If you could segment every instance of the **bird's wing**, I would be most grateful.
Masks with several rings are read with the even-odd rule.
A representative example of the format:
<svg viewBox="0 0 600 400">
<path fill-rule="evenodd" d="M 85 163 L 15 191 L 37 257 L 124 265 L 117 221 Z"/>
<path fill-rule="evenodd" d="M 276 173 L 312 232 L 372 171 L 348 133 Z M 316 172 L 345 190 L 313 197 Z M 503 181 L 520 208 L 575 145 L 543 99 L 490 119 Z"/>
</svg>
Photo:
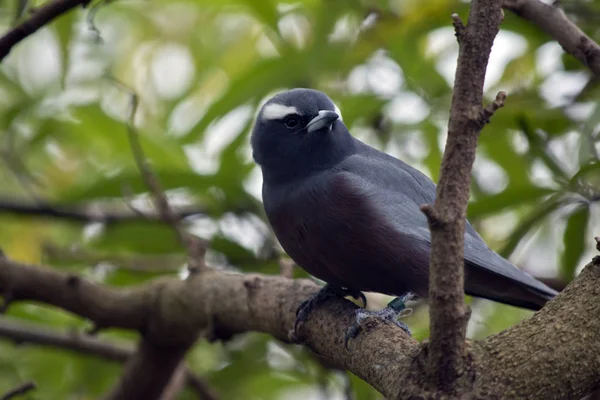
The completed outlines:
<svg viewBox="0 0 600 400">
<path fill-rule="evenodd" d="M 373 148 L 355 138 L 355 145 L 357 150 L 357 154 L 351 158 L 357 159 L 359 164 L 366 164 L 367 172 L 370 176 L 363 176 L 390 190 L 407 195 L 411 200 L 419 205 L 425 204 L 429 204 L 433 205 L 436 195 L 436 186 L 434 182 L 423 173 L 402 161 L 390 155 Z M 468 234 L 481 239 L 479 235 L 467 220 L 465 229 Z"/>
<path fill-rule="evenodd" d="M 420 246 L 425 244 L 428 252 L 430 247 L 430 234 L 426 218 L 419 208 L 422 203 L 432 203 L 435 199 L 435 184 L 423 174 L 399 160 L 369 147 L 346 159 L 339 167 L 347 174 L 346 181 L 370 200 L 371 205 L 385 220 L 394 225 L 396 229 L 415 238 L 414 242 Z M 468 222 L 465 237 L 465 259 L 466 265 L 476 270 L 473 274 L 484 278 L 489 275 L 504 278 L 507 292 L 511 282 L 523 287 L 546 300 L 554 296 L 556 292 L 507 261 L 489 248 Z M 498 296 L 486 296 L 486 290 L 477 281 L 468 292 L 477 296 L 488 297 L 513 304 L 517 301 L 506 301 Z"/>
</svg>

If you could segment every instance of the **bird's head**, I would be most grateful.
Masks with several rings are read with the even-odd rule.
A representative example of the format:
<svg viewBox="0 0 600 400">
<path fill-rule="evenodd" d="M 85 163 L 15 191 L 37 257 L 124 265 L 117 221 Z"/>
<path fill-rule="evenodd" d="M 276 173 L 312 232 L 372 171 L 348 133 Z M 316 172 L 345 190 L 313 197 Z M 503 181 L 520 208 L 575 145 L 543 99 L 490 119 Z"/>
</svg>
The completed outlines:
<svg viewBox="0 0 600 400">
<path fill-rule="evenodd" d="M 293 89 L 276 95 L 267 101 L 258 113 L 252 135 L 252 147 L 254 160 L 262 167 L 264 179 L 291 179 L 304 176 L 313 172 L 330 167 L 352 153 L 354 149 L 353 140 L 340 118 L 339 110 L 328 96 L 321 92 L 309 89 Z"/>
</svg>

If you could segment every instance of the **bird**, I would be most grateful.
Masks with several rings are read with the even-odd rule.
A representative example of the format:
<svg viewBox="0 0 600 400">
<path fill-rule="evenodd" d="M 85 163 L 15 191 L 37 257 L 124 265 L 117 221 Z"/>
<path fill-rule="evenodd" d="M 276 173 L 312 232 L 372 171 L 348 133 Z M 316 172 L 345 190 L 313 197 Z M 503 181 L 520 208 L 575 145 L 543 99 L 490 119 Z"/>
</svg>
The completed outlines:
<svg viewBox="0 0 600 400">
<path fill-rule="evenodd" d="M 339 109 L 325 93 L 308 88 L 297 88 L 278 93 L 264 103 L 257 114 L 251 137 L 252 156 L 262 171 L 262 196 L 265 213 L 279 243 L 292 260 L 311 275 L 325 282 L 325 287 L 298 308 L 296 324 L 307 319 L 312 309 L 330 295 L 363 297 L 362 292 L 375 292 L 407 299 L 414 295 L 426 299 L 428 294 L 429 260 L 431 237 L 426 216 L 420 210 L 421 205 L 435 203 L 436 186 L 430 178 L 401 160 L 367 145 L 353 136 L 340 118 Z M 538 310 L 558 293 L 523 271 L 489 248 L 470 223 L 466 221 L 464 239 L 465 294 L 531 310 Z M 410 334 L 408 327 L 397 320 L 398 309 L 390 309 L 391 305 L 378 312 L 357 311 L 356 323 L 347 334 L 354 338 L 367 312 L 392 321 Z"/>
</svg>

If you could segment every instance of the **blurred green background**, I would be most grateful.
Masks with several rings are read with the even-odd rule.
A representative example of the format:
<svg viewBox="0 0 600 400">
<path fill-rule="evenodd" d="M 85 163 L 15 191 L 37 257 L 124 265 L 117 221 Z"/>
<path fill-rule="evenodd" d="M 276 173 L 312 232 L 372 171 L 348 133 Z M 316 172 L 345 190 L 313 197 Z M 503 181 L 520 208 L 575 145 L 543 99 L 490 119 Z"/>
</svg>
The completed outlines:
<svg viewBox="0 0 600 400">
<path fill-rule="evenodd" d="M 137 170 L 126 138 L 132 92 L 140 99 L 134 120 L 144 149 L 174 205 L 203 211 L 184 220 L 190 231 L 211 241 L 207 262 L 216 268 L 279 274 L 279 249 L 265 221 L 260 201 L 261 176 L 250 155 L 249 134 L 257 107 L 274 92 L 293 87 L 313 87 L 327 92 L 341 110 L 344 122 L 357 137 L 406 161 L 437 180 L 445 138 L 457 47 L 449 15 L 457 11 L 466 21 L 468 3 L 448 0 L 396 0 L 382 1 L 302 0 L 291 2 L 268 0 L 109 0 L 92 2 L 92 7 L 64 15 L 17 46 L 0 66 L 0 246 L 10 258 L 81 273 L 93 280 L 116 286 L 138 284 L 161 275 L 185 275 L 185 255 L 170 227 L 140 217 L 107 223 L 35 217 L 7 212 L 8 205 L 50 203 L 71 210 L 120 211 L 151 210 L 147 190 Z M 600 234 L 600 85 L 585 68 L 534 26 L 508 12 L 492 51 L 485 92 L 490 101 L 500 89 L 509 92 L 508 102 L 482 132 L 474 173 L 469 217 L 490 246 L 533 275 L 560 287 L 574 278 L 594 252 L 594 234 Z M 226 399 L 378 399 L 382 397 L 359 378 L 324 367 L 304 348 L 279 343 L 266 335 L 250 333 L 224 343 L 201 342 L 188 354 L 189 366 Z M 0 393 L 32 378 L 40 387 L 23 398 L 34 399 L 94 399 L 106 391 L 120 374 L 121 365 L 91 356 L 0 339 Z M 468 336 L 479 339 L 501 330 L 530 315 L 527 311 L 469 298 L 474 311 Z M 2 319 L 32 323 L 59 332 L 85 329 L 89 323 L 59 310 L 32 304 L 15 304 Z M 596 41 L 600 40 L 600 0 L 560 2 L 573 20 Z M 0 20 L 2 32 L 24 19 L 41 1 L 1 1 Z M 428 336 L 426 306 L 421 306 L 406 320 L 419 340 Z M 100 333 L 100 339 L 132 343 L 137 335 L 114 330 Z M 382 307 L 389 298 L 369 296 L 373 307 Z M 185 388 L 180 399 L 195 399 L 195 393 Z"/>
</svg>

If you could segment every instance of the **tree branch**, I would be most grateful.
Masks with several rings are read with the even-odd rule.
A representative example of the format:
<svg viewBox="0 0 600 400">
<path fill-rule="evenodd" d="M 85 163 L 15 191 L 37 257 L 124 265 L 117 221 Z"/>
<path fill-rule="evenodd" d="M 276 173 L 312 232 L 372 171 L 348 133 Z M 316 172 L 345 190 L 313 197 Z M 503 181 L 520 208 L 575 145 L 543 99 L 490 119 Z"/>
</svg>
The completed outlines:
<svg viewBox="0 0 600 400">
<path fill-rule="evenodd" d="M 82 335 L 77 332 L 73 332 L 69 334 L 63 334 L 46 329 L 41 329 L 33 325 L 22 323 L 10 322 L 5 318 L 0 319 L 0 337 L 9 338 L 19 345 L 27 343 L 64 349 L 95 356 L 111 361 L 121 362 L 125 362 L 131 357 L 134 352 L 133 346 L 106 341 L 87 335 Z M 213 400 L 219 398 L 214 391 L 206 382 L 185 367 L 184 372 L 185 383 L 198 393 L 201 399 L 208 400 Z"/>
<path fill-rule="evenodd" d="M 172 378 L 176 377 L 176 373 L 185 354 L 192 344 L 179 346 L 165 346 L 157 345 L 146 339 L 142 339 L 137 349 L 127 362 L 123 373 L 118 382 L 106 399 L 155 399 L 158 394 L 161 399 Z"/>
<path fill-rule="evenodd" d="M 178 370 L 183 358 L 188 350 L 193 344 L 197 335 L 195 330 L 192 337 L 176 345 L 164 345 L 148 338 L 142 340 L 138 349 L 127 363 L 124 373 L 115 386 L 108 398 L 113 400 L 122 399 L 149 399 L 157 393 L 163 393 Z M 117 80 L 113 80 L 119 87 L 129 93 L 131 102 L 127 122 L 127 134 L 133 157 L 145 183 L 149 190 L 156 211 L 163 221 L 172 227 L 188 254 L 188 268 L 191 273 L 207 272 L 208 268 L 205 263 L 204 258 L 208 243 L 202 239 L 188 233 L 177 216 L 173 211 L 158 179 L 144 153 L 135 124 L 135 118 L 139 101 L 136 93 Z"/>
<path fill-rule="evenodd" d="M 13 47 L 21 41 L 57 17 L 79 6 L 85 7 L 89 4 L 91 0 L 55 0 L 48 2 L 42 6 L 34 10 L 30 17 L 5 33 L 0 39 L 0 62 L 8 55 Z"/>
<path fill-rule="evenodd" d="M 6 393 L 0 397 L 0 400 L 8 400 L 13 398 L 24 394 L 36 388 L 36 384 L 35 383 L 30 381 L 23 384 L 22 384 Z"/>
<path fill-rule="evenodd" d="M 515 13 L 515 14 L 532 22 L 558 42 L 566 52 L 572 55 L 589 68 L 596 76 L 600 77 L 600 46 L 589 37 L 579 28 L 567 18 L 565 14 L 559 7 L 546 4 L 539 0 L 503 0 L 503 7 Z"/>
<path fill-rule="evenodd" d="M 492 45 L 502 19 L 501 0 L 473 0 L 466 27 L 455 13 L 452 17 L 459 45 L 459 53 L 448 128 L 448 136 L 442 162 L 440 177 L 434 206 L 424 205 L 421 210 L 427 215 L 431 232 L 431 245 L 429 287 L 430 321 L 430 343 L 426 353 L 430 383 L 445 393 L 455 394 L 459 386 L 471 384 L 472 371 L 465 345 L 466 327 L 470 313 L 464 303 L 464 233 L 472 165 L 475 158 L 478 135 L 495 110 L 503 105 L 505 94 L 501 93 L 492 105 L 482 109 L 484 79 Z M 464 382 L 457 382 L 462 377 Z"/>
<path fill-rule="evenodd" d="M 94 355 L 110 361 L 124 362 L 132 353 L 133 347 L 122 344 L 110 343 L 106 341 L 100 340 L 92 336 L 79 334 L 78 332 L 73 332 L 69 334 L 62 334 L 46 329 L 41 329 L 31 324 L 12 322 L 8 321 L 7 318 L 0 318 L 0 337 L 9 338 L 19 345 L 29 343 L 60 348 L 77 352 Z"/>
<path fill-rule="evenodd" d="M 56 218 L 86 223 L 96 222 L 112 224 L 146 220 L 150 221 L 163 222 L 163 218 L 157 213 L 148 213 L 144 212 L 143 215 L 130 209 L 122 207 L 112 207 L 108 205 L 84 204 L 77 204 L 61 205 L 44 202 L 36 202 L 32 204 L 28 204 L 20 200 L 0 199 L 0 214 L 3 213 L 35 217 L 41 217 Z M 205 209 L 199 206 L 192 206 L 188 207 L 179 207 L 173 210 L 176 217 L 181 219 L 194 215 L 198 215 L 205 214 Z"/>
<path fill-rule="evenodd" d="M 130 96 L 131 101 L 129 113 L 127 121 L 127 134 L 133 157 L 143 179 L 150 192 L 155 209 L 158 214 L 165 223 L 172 227 L 188 254 L 188 267 L 191 272 L 199 272 L 207 270 L 204 260 L 204 256 L 207 249 L 208 243 L 196 236 L 189 234 L 181 224 L 181 220 L 173 211 L 158 179 L 144 153 L 135 124 L 135 118 L 139 102 L 137 94 L 119 81 L 113 80 L 121 89 L 126 91 Z"/>
<path fill-rule="evenodd" d="M 310 280 L 291 280 L 283 277 L 254 274 L 236 274 L 213 270 L 200 274 L 193 274 L 185 281 L 169 278 L 163 278 L 135 288 L 120 289 L 110 288 L 65 273 L 23 264 L 0 258 L 0 292 L 10 292 L 15 300 L 40 301 L 63 308 L 103 325 L 141 330 L 144 337 L 143 346 L 156 346 L 166 353 L 172 349 L 177 356 L 184 346 L 191 346 L 200 331 L 211 331 L 215 337 L 228 337 L 233 334 L 251 331 L 264 332 L 286 342 L 295 320 L 295 311 L 300 303 L 320 288 Z M 600 256 L 596 258 L 564 291 L 531 319 L 483 341 L 470 344 L 475 362 L 475 393 L 482 398 L 501 398 L 508 393 L 515 398 L 542 399 L 575 398 L 589 392 L 600 384 L 600 364 L 596 356 L 600 351 L 600 318 Z M 426 396 L 423 390 L 427 365 L 419 361 L 422 346 L 394 325 L 371 318 L 365 321 L 367 329 L 353 342 L 350 352 L 344 348 L 344 337 L 347 327 L 353 322 L 356 306 L 351 302 L 339 299 L 331 299 L 314 311 L 314 315 L 303 328 L 306 345 L 330 364 L 347 369 L 368 382 L 390 399 Z M 143 380 L 160 379 L 164 369 L 149 368 Z M 135 398 L 143 389 L 139 383 L 128 394 Z M 160 398 L 159 392 L 147 395 L 149 400 Z M 67 281 L 79 281 L 77 285 L 67 285 Z M 149 360 L 141 353 L 138 360 Z M 155 358 L 148 361 L 153 365 L 159 359 Z"/>
</svg>

